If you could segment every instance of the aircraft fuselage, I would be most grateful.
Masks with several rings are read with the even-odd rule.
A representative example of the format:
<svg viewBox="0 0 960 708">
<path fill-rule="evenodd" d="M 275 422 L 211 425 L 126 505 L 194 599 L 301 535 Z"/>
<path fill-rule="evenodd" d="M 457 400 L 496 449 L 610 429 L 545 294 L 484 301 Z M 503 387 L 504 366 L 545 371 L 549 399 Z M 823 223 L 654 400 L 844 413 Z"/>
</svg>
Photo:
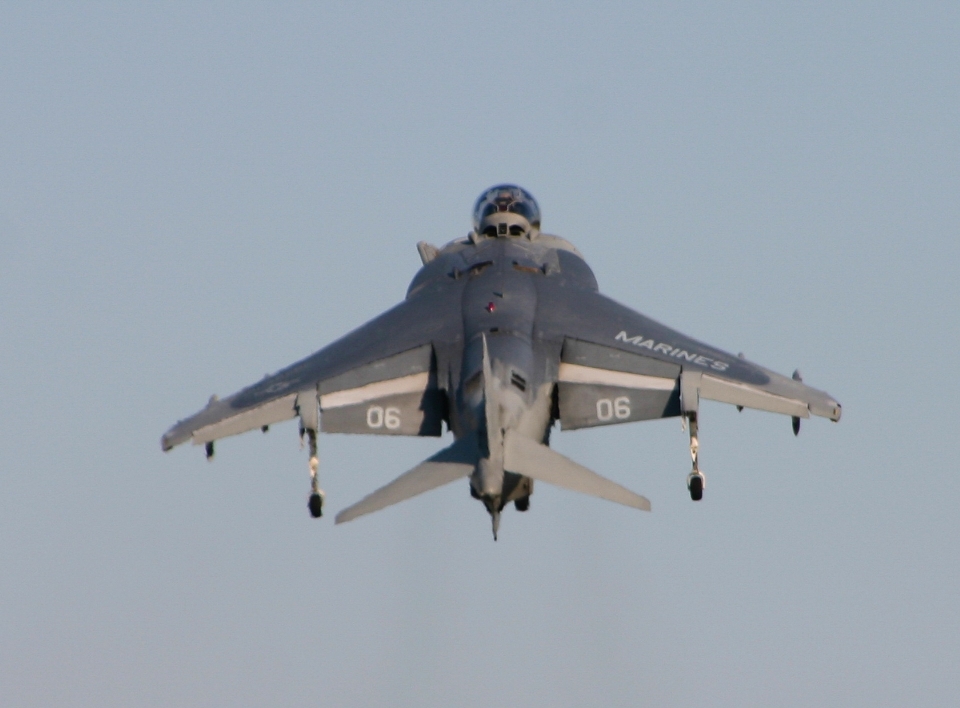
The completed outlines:
<svg viewBox="0 0 960 708">
<path fill-rule="evenodd" d="M 555 385 L 561 349 L 554 343 L 536 339 L 537 290 L 532 278 L 545 277 L 541 249 L 526 248 L 520 239 L 497 239 L 482 241 L 468 257 L 471 266 L 453 277 L 468 279 L 460 291 L 464 342 L 457 386 L 449 392 L 448 406 L 450 427 L 457 439 L 476 435 L 480 450 L 480 459 L 471 478 L 471 492 L 496 516 L 509 501 L 521 500 L 517 508 L 526 509 L 533 481 L 504 469 L 502 443 L 505 431 L 513 431 L 538 443 L 546 444 L 555 418 Z M 489 373 L 484 372 L 484 351 L 488 359 Z M 496 409 L 491 416 L 490 406 Z"/>
</svg>

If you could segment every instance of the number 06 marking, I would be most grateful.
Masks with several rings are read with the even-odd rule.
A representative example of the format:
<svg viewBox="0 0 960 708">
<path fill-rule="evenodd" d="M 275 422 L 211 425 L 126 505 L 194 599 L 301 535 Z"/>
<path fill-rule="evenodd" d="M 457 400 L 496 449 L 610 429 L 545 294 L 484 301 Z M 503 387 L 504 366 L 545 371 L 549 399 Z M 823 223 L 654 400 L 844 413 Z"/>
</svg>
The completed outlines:
<svg viewBox="0 0 960 708">
<path fill-rule="evenodd" d="M 615 417 L 621 420 L 628 418 L 631 413 L 629 397 L 621 396 L 614 399 L 599 399 L 596 404 L 597 418 L 602 422 L 606 422 L 611 420 Z"/>
<path fill-rule="evenodd" d="M 401 424 L 401 414 L 399 409 L 395 407 L 388 407 L 385 409 L 380 406 L 370 406 L 366 413 L 366 422 L 368 427 L 372 429 L 378 429 L 384 427 L 388 429 L 394 430 L 399 428 Z"/>
</svg>

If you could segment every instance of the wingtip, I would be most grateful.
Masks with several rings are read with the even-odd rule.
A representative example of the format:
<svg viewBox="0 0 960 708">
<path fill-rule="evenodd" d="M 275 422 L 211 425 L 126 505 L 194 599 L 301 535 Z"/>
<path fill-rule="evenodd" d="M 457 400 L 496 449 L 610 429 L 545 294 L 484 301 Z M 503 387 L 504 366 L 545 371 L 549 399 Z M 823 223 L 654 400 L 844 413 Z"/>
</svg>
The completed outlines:
<svg viewBox="0 0 960 708">
<path fill-rule="evenodd" d="M 164 433 L 160 440 L 161 451 L 167 452 L 190 439 L 190 434 L 183 429 L 183 422 L 180 421 Z"/>
</svg>

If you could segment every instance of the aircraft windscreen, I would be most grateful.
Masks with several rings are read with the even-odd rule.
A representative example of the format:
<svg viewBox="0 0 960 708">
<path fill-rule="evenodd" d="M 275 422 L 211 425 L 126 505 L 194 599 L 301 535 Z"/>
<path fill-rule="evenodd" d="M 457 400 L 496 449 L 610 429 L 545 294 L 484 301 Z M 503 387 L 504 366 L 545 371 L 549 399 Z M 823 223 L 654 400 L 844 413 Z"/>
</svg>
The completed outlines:
<svg viewBox="0 0 960 708">
<path fill-rule="evenodd" d="M 475 205 L 473 214 L 474 228 L 479 229 L 481 223 L 485 218 L 497 213 L 512 213 L 522 216 L 534 227 L 539 227 L 541 218 L 539 206 L 533 196 L 525 190 L 515 185 L 504 184 L 490 188 L 479 197 Z"/>
</svg>

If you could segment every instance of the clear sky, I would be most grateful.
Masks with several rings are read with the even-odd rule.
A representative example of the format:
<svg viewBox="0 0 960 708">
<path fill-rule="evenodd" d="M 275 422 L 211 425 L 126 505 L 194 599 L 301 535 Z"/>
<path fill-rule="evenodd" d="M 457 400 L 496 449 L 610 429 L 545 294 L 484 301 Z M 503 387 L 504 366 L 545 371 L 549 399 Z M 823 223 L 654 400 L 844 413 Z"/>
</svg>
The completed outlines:
<svg viewBox="0 0 960 708">
<path fill-rule="evenodd" d="M 960 285 L 960 11 L 951 3 L 416 4 L 338 4 L 3 4 L 0 22 L 0 704 L 7 706 L 132 706 L 956 706 L 960 700 L 960 476 L 956 460 Z M 709 482 L 702 504 L 688 500 L 688 444 L 677 419 L 555 435 L 556 449 L 652 499 L 650 515 L 538 484 L 529 514 L 506 512 L 495 544 L 486 512 L 459 483 L 343 526 L 309 519 L 307 461 L 292 423 L 222 442 L 213 464 L 190 445 L 162 455 L 159 437 L 174 421 L 320 348 L 401 299 L 419 264 L 415 242 L 443 243 L 466 234 L 473 199 L 500 180 L 518 182 L 539 198 L 546 229 L 574 241 L 592 265 L 604 293 L 688 334 L 787 374 L 795 369 L 844 404 L 842 423 L 811 419 L 795 439 L 788 418 L 708 403 L 701 412 L 701 461 Z M 321 473 L 330 511 L 340 510 L 440 448 L 445 441 L 322 436 Z"/>
</svg>

